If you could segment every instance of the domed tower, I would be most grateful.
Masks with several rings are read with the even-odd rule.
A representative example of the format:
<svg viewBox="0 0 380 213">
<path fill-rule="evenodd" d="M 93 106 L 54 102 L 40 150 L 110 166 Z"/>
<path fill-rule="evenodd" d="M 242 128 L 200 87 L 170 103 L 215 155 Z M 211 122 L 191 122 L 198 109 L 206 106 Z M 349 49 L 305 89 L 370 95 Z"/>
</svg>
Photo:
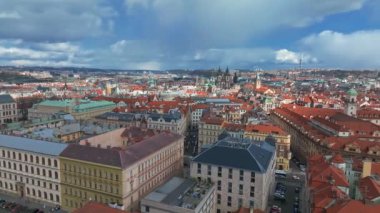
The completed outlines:
<svg viewBox="0 0 380 213">
<path fill-rule="evenodd" d="M 350 116 L 356 117 L 357 111 L 357 96 L 358 94 L 356 90 L 352 88 L 351 89 L 347 91 L 346 102 L 345 109 L 345 113 Z"/>
</svg>

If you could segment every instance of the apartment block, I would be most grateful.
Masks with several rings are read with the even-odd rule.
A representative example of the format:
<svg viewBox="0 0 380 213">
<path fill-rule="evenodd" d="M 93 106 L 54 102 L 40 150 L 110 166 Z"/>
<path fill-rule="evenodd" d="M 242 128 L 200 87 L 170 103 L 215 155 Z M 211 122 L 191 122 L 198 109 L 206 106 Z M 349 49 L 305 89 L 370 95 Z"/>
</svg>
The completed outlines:
<svg viewBox="0 0 380 213">
<path fill-rule="evenodd" d="M 65 151 L 60 155 L 62 170 L 62 205 L 65 210 L 71 211 L 81 207 L 89 201 L 93 201 L 115 205 L 124 210 L 135 210 L 139 208 L 139 203 L 141 199 L 157 187 L 172 177 L 181 173 L 183 161 L 183 137 L 173 133 L 163 132 L 149 138 L 127 147 L 115 147 L 101 148 L 101 140 L 97 140 L 98 144 L 79 145 L 73 144 L 69 145 Z"/>
<path fill-rule="evenodd" d="M 18 111 L 16 101 L 8 94 L 1 94 L 0 97 L 0 124 L 10 123 L 15 122 L 18 120 Z"/>
<path fill-rule="evenodd" d="M 224 213 L 236 211 L 241 207 L 265 210 L 268 204 L 267 200 L 269 195 L 270 190 L 274 182 L 275 161 L 276 157 L 275 147 L 268 143 L 264 142 L 258 142 L 254 143 L 249 140 L 241 140 L 229 137 L 227 137 L 215 143 L 211 148 L 204 151 L 194 158 L 190 165 L 190 176 L 200 181 L 204 180 L 210 182 L 215 183 L 216 187 L 216 212 L 220 213 Z"/>
<path fill-rule="evenodd" d="M 13 194 L 20 198 L 24 198 L 50 204 L 60 204 L 61 202 L 60 170 L 59 155 L 67 146 L 66 144 L 49 142 L 19 137 L 4 135 L 0 135 L 0 163 L 1 167 L 0 172 L 0 190 L 7 193 Z"/>
</svg>

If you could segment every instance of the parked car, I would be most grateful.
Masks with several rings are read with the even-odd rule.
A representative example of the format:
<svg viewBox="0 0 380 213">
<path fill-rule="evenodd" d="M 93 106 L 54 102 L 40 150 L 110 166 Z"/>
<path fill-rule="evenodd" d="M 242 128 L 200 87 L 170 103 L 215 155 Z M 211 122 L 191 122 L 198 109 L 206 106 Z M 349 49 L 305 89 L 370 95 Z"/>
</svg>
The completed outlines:
<svg viewBox="0 0 380 213">
<path fill-rule="evenodd" d="M 299 177 L 295 175 L 293 175 L 293 179 L 296 180 L 300 180 L 300 177 Z"/>
</svg>

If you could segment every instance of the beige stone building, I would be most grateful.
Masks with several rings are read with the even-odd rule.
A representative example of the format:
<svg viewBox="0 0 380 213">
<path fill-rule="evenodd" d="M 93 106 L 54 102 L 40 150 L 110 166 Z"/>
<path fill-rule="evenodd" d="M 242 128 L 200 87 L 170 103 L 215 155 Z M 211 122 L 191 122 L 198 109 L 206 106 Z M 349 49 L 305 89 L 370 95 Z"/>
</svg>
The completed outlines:
<svg viewBox="0 0 380 213">
<path fill-rule="evenodd" d="M 276 156 L 275 147 L 265 142 L 257 143 L 252 143 L 252 141 L 244 141 L 234 138 L 228 137 L 219 141 L 210 148 L 204 151 L 194 158 L 190 165 L 190 176 L 200 181 L 204 180 L 210 182 L 215 183 L 216 187 L 216 213 L 224 213 L 237 211 L 241 207 L 259 209 L 264 211 L 267 207 L 269 193 L 274 183 L 275 160 Z"/>
<path fill-rule="evenodd" d="M 178 175 L 182 172 L 183 158 L 183 137 L 177 134 L 167 132 L 163 132 L 125 148 L 116 147 L 100 148 L 104 147 L 103 142 L 109 140 L 107 138 L 103 141 L 99 138 L 90 142 L 86 145 L 79 145 L 71 144 L 67 148 L 60 156 L 62 169 L 62 206 L 67 210 L 71 211 L 82 206 L 90 200 L 109 204 L 112 202 L 121 209 L 132 210 L 138 209 L 140 200 L 157 187 L 172 177 Z"/>
<path fill-rule="evenodd" d="M 66 144 L 49 142 L 30 139 L 5 135 L 0 135 L 0 163 L 1 167 L 0 174 L 0 191 L 12 194 L 20 198 L 37 201 L 49 204 L 60 204 L 61 202 L 60 170 L 59 155 L 67 146 Z"/>
<path fill-rule="evenodd" d="M 260 141 L 264 141 L 268 139 L 268 137 L 272 137 L 275 141 L 276 145 L 277 158 L 276 159 L 276 169 L 281 170 L 285 170 L 285 171 L 289 170 L 289 165 L 291 157 L 291 153 L 290 149 L 291 143 L 291 135 L 283 130 L 279 127 L 271 124 L 261 124 L 257 125 L 246 125 L 244 133 L 244 138 L 256 140 Z"/>
<path fill-rule="evenodd" d="M 198 130 L 198 153 L 200 152 L 203 146 L 207 144 L 211 144 L 217 141 L 218 137 L 222 132 L 223 130 L 222 125 L 224 121 L 224 119 L 223 118 L 215 117 L 203 117 L 199 123 Z"/>
<path fill-rule="evenodd" d="M 16 122 L 18 121 L 18 111 L 16 101 L 8 94 L 1 94 L 0 97 L 0 125 L 2 124 Z"/>
</svg>

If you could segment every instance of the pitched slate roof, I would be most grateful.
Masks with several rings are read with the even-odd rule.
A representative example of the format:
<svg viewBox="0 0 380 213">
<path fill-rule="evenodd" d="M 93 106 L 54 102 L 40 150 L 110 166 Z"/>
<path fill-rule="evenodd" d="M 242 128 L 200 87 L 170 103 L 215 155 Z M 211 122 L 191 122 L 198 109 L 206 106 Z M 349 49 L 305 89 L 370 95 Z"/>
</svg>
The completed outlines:
<svg viewBox="0 0 380 213">
<path fill-rule="evenodd" d="M 154 136 L 153 136 L 138 143 L 130 146 L 125 149 L 119 148 L 111 148 L 107 149 L 95 147 L 87 146 L 83 145 L 71 144 L 62 152 L 60 156 L 72 159 L 84 161 L 122 168 L 126 168 L 132 165 L 138 161 L 169 145 L 172 143 L 177 141 L 183 137 L 180 135 L 168 132 L 163 132 L 159 134 Z"/>
<path fill-rule="evenodd" d="M 0 94 L 0 104 L 13 103 L 16 101 L 8 94 Z"/>
<path fill-rule="evenodd" d="M 266 171 L 273 157 L 275 148 L 265 142 L 259 143 L 249 140 L 238 142 L 235 138 L 227 137 L 216 143 L 215 145 L 201 153 L 192 160 L 196 162 L 215 165 L 234 168 L 253 171 L 260 172 L 262 173 Z"/>
<path fill-rule="evenodd" d="M 67 146 L 67 144 L 51 142 L 26 138 L 13 136 L 5 135 L 0 135 L 0 147 L 4 147 L 19 150 L 27 151 L 31 152 L 38 153 L 55 156 L 59 155 Z"/>
</svg>

